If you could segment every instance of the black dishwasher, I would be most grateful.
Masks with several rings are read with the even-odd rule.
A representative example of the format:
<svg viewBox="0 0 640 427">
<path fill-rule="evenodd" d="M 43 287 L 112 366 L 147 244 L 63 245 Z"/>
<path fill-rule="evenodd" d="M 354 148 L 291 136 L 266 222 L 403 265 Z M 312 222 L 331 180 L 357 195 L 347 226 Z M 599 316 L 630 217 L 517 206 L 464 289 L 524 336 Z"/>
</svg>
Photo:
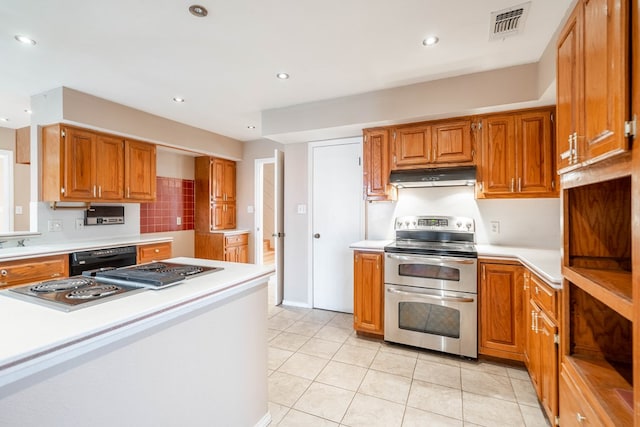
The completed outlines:
<svg viewBox="0 0 640 427">
<path fill-rule="evenodd" d="M 71 276 L 79 275 L 86 271 L 104 268 L 115 268 L 128 266 L 136 264 L 137 256 L 136 258 L 137 251 L 136 246 L 128 246 L 124 247 L 118 247 L 71 253 L 69 256 L 69 268 Z"/>
</svg>

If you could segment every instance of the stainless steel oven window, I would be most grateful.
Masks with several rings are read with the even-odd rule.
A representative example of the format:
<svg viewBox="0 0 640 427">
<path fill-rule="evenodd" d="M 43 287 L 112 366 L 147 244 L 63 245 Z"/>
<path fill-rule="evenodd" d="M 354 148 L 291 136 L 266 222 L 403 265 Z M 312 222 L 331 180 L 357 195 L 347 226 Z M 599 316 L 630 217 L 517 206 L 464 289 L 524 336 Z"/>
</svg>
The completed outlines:
<svg viewBox="0 0 640 427">
<path fill-rule="evenodd" d="M 451 267 L 429 264 L 424 264 L 410 263 L 404 264 L 405 263 L 398 265 L 398 274 L 401 276 L 432 279 L 454 281 L 460 281 L 460 269 Z"/>
<path fill-rule="evenodd" d="M 398 307 L 398 328 L 407 330 L 426 333 L 453 338 L 460 338 L 460 311 L 456 309 L 428 303 L 414 302 L 399 302 Z"/>
</svg>

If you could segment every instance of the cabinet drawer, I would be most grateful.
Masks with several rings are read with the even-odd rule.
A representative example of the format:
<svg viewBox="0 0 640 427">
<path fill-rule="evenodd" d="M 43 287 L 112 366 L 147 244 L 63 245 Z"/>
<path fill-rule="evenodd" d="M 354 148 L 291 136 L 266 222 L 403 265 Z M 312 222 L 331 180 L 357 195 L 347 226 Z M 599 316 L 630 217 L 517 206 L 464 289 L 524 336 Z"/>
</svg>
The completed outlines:
<svg viewBox="0 0 640 427">
<path fill-rule="evenodd" d="M 166 243 L 152 244 L 148 245 L 138 246 L 137 263 L 144 263 L 162 259 L 171 258 L 172 254 L 172 247 L 171 243 Z"/>
<path fill-rule="evenodd" d="M 576 426 L 584 427 L 587 426 L 598 426 L 603 425 L 598 418 L 589 405 L 584 399 L 582 394 L 577 387 L 564 368 L 560 374 L 559 385 L 560 406 L 561 422 L 563 427 Z"/>
<path fill-rule="evenodd" d="M 530 290 L 531 298 L 536 301 L 541 308 L 554 318 L 557 318 L 557 292 L 536 275 L 532 273 L 530 277 Z"/>
<path fill-rule="evenodd" d="M 248 244 L 248 234 L 244 233 L 246 234 L 226 235 L 225 236 L 225 246 L 229 246 L 244 245 Z"/>
<path fill-rule="evenodd" d="M 42 281 L 49 279 L 64 277 L 68 276 L 68 272 L 69 264 L 68 255 L 57 255 L 52 256 L 5 262 L 0 263 L 0 287 L 11 286 L 27 283 Z"/>
</svg>

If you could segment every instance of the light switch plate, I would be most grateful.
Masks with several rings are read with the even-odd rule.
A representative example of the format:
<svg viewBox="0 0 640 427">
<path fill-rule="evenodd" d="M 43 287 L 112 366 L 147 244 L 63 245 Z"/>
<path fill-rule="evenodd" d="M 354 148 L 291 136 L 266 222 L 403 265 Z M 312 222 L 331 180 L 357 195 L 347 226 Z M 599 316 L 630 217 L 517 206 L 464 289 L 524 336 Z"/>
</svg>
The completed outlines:
<svg viewBox="0 0 640 427">
<path fill-rule="evenodd" d="M 498 221 L 491 221 L 490 224 L 490 229 L 492 234 L 500 234 L 500 222 Z"/>
<path fill-rule="evenodd" d="M 307 206 L 304 204 L 298 204 L 297 207 L 297 213 L 300 214 L 306 214 L 307 212 Z"/>
</svg>

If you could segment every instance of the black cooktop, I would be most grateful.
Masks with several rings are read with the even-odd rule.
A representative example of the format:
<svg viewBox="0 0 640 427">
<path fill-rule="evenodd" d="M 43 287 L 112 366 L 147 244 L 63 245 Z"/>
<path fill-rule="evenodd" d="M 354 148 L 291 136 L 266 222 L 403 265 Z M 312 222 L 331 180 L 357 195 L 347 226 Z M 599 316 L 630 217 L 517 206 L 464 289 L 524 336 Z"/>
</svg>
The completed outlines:
<svg viewBox="0 0 640 427">
<path fill-rule="evenodd" d="M 413 240 L 398 240 L 384 247 L 384 252 L 394 253 L 436 256 L 465 257 L 466 258 L 477 258 L 477 251 L 474 243 L 462 242 L 436 242 Z"/>
</svg>

